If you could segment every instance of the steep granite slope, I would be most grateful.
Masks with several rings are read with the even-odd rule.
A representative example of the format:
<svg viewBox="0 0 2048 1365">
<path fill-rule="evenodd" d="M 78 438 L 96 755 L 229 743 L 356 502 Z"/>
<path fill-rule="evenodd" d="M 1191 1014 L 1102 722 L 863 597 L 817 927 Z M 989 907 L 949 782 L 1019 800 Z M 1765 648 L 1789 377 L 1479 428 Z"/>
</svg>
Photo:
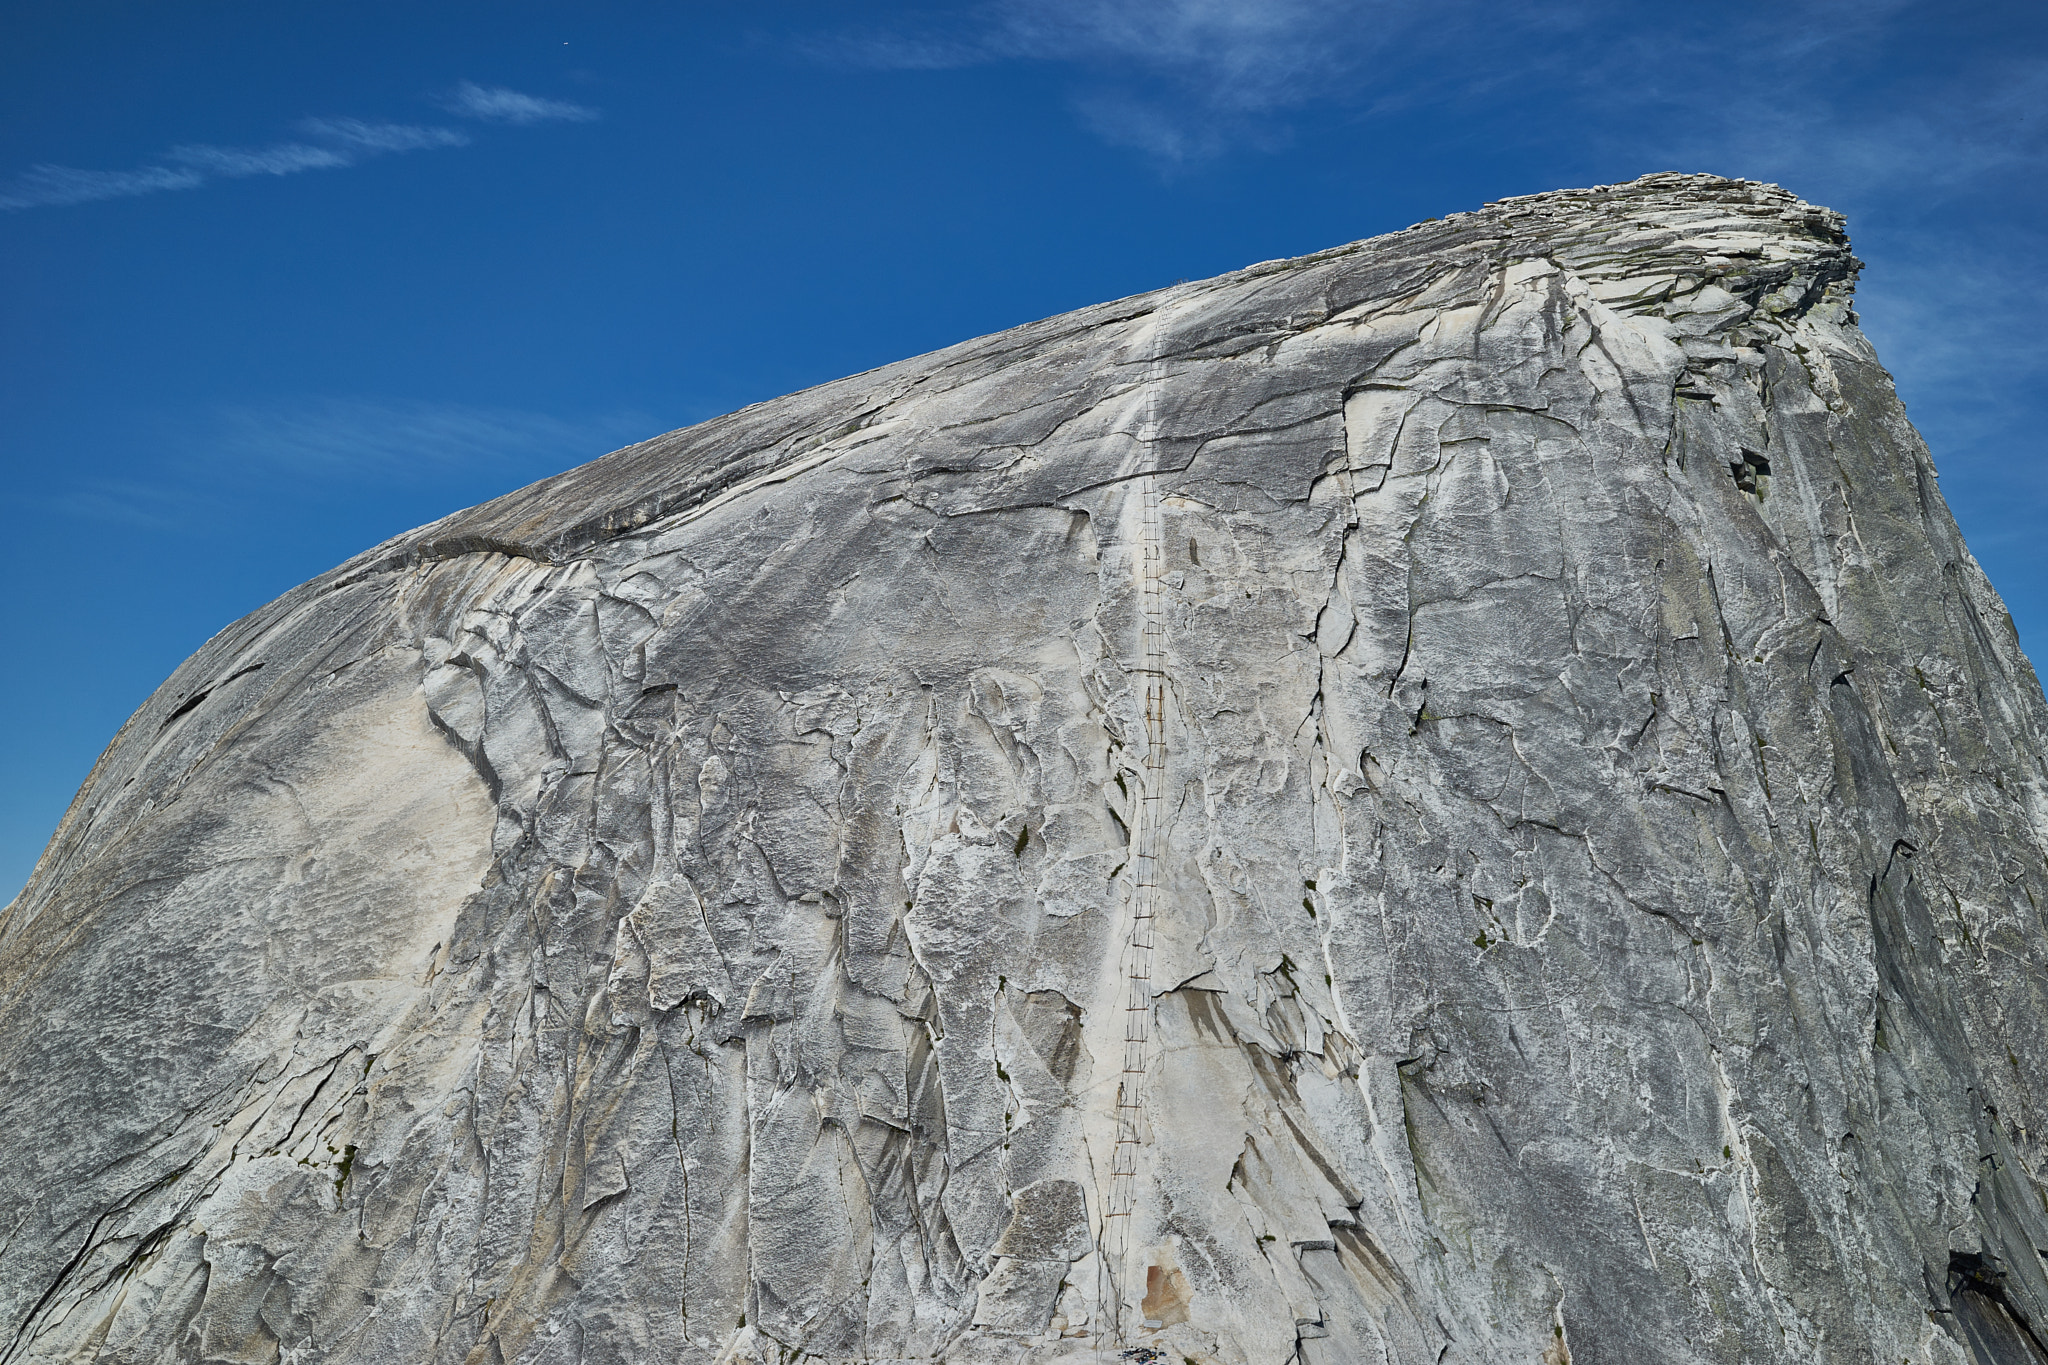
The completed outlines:
<svg viewBox="0 0 2048 1365">
<path fill-rule="evenodd" d="M 663 436 L 386 544 L 224 630 L 141 708 L 90 777 L 0 934 L 0 1361 L 486 1363 L 857 1360 L 1283 1362 L 2044 1362 L 2044 1150 L 2048 709 L 1999 601 L 1970 557 L 1850 305 L 1855 263 L 1836 215 L 1752 182 L 1668 175 L 1541 196 L 1015 329 Z"/>
</svg>

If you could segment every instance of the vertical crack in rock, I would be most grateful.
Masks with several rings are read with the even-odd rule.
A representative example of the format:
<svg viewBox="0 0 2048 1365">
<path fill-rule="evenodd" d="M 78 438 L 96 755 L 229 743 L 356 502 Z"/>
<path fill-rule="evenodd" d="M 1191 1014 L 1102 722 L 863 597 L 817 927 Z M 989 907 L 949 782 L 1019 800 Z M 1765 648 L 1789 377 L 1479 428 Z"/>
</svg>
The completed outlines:
<svg viewBox="0 0 2048 1365">
<path fill-rule="evenodd" d="M 402 1365 L 1174 1360 L 1289 1365 L 1793 1361 L 2035 1365 L 2048 1310 L 2048 703 L 1854 314 L 1855 262 L 1838 215 L 1749 181 L 1661 175 L 1520 198 L 1368 240 L 1030 324 L 663 435 L 376 547 L 220 632 L 114 738 L 0 926 L 0 1361 Z"/>
</svg>

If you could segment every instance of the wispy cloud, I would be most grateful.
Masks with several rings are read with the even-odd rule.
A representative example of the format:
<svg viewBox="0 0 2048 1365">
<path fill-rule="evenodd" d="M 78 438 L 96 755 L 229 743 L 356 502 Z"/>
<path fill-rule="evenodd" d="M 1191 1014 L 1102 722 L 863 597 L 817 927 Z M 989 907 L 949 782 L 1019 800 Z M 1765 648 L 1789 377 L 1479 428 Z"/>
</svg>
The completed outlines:
<svg viewBox="0 0 2048 1365">
<path fill-rule="evenodd" d="M 331 117 L 302 119 L 295 127 L 298 138 L 251 147 L 183 143 L 164 152 L 152 164 L 128 170 L 92 170 L 53 165 L 35 165 L 0 189 L 0 211 L 59 206 L 193 189 L 215 180 L 289 175 L 307 171 L 346 168 L 383 155 L 467 146 L 473 140 L 470 133 L 450 127 Z M 587 122 L 599 116 L 584 106 L 465 83 L 445 102 L 452 111 L 474 119 L 520 125 L 550 120 Z"/>
<path fill-rule="evenodd" d="M 204 144 L 182 144 L 160 155 L 157 164 L 125 171 L 97 171 L 47 165 L 33 167 L 0 192 L 0 211 L 66 205 L 196 188 L 213 180 L 290 175 L 310 170 L 344 168 L 386 153 L 466 145 L 471 139 L 460 130 L 344 119 L 306 120 L 298 130 L 312 140 L 283 142 L 256 147 L 233 147 Z"/>
<path fill-rule="evenodd" d="M 540 97 L 500 87 L 485 87 L 465 80 L 439 100 L 442 107 L 459 116 L 484 121 L 524 126 L 544 122 L 591 122 L 601 117 L 598 111 L 570 101 Z"/>
<path fill-rule="evenodd" d="M 1038 4 L 1009 3 L 999 11 L 991 38 L 993 49 L 1045 60 L 1137 64 L 1169 77 L 1216 105 L 1253 110 L 1292 106 L 1327 94 L 1330 83 L 1365 57 L 1406 6 L 1350 0 L 1166 0 L 1151 4 L 1116 3 L 1112 0 L 1057 0 Z"/>
<path fill-rule="evenodd" d="M 370 122 L 352 118 L 314 118 L 301 121 L 298 127 L 301 132 L 327 141 L 333 144 L 372 153 L 402 152 L 469 145 L 470 135 L 459 130 L 442 127 Z"/>
<path fill-rule="evenodd" d="M 1472 104 L 1507 97 L 1577 100 L 1591 117 L 1581 124 L 1512 130 L 1516 139 L 1643 140 L 1681 119 L 1697 130 L 1751 129 L 1808 115 L 1803 97 L 1828 84 L 1843 62 L 1934 7 L 1925 0 L 1801 0 L 1662 16 L 1652 25 L 1629 0 L 1554 0 L 1538 5 L 1477 0 L 980 0 L 911 19 L 860 22 L 797 39 L 797 48 L 815 62 L 883 70 L 918 70 L 1026 63 L 1062 68 L 1073 77 L 1068 98 L 1079 119 L 1102 139 L 1171 164 L 1201 160 L 1240 147 L 1272 149 L 1287 142 L 1291 119 L 1308 111 L 1366 114 L 1439 106 L 1465 122 Z M 1674 48 L 1705 53 L 1697 63 L 1672 64 Z M 1885 136 L 1860 139 L 1879 156 Z"/>
<path fill-rule="evenodd" d="M 1177 75 L 1200 86 L 1218 101 L 1254 106 L 1289 105 L 1313 94 L 1315 85 L 1347 66 L 1406 6 L 1384 0 L 1052 0 L 996 0 L 943 29 L 854 31 L 810 42 L 811 55 L 827 60 L 887 69 L 944 69 L 1008 60 L 1116 64 Z"/>
<path fill-rule="evenodd" d="M 182 487 L 142 480 L 89 477 L 48 497 L 43 503 L 51 512 L 95 523 L 114 523 L 153 529 L 167 529 L 200 521 L 216 510 L 214 497 Z"/>
<path fill-rule="evenodd" d="M 0 191 L 0 210 L 14 210 L 37 206 L 68 205 L 198 187 L 207 178 L 202 172 L 186 167 L 153 166 L 131 171 L 95 171 L 40 164 L 21 174 L 10 188 Z"/>
<path fill-rule="evenodd" d="M 179 438 L 191 454 L 210 462 L 262 467 L 266 472 L 313 478 L 433 478 L 464 468 L 527 471 L 538 461 L 579 463 L 652 432 L 652 421 L 634 414 L 572 420 L 521 410 L 440 403 L 344 398 L 312 398 L 221 408 L 214 418 Z"/>
<path fill-rule="evenodd" d="M 236 148 L 205 145 L 183 145 L 170 150 L 164 158 L 200 175 L 222 178 L 241 178 L 262 175 L 286 175 L 314 169 L 336 168 L 353 164 L 355 157 L 347 151 L 301 143 L 284 143 L 258 148 Z"/>
<path fill-rule="evenodd" d="M 577 465 L 662 429 L 658 420 L 632 411 L 571 418 L 520 409 L 449 403 L 342 397 L 308 397 L 229 405 L 161 420 L 139 444 L 158 452 L 148 475 L 128 478 L 84 477 L 42 499 L 49 511 L 82 519 L 164 529 L 217 526 L 234 517 L 243 490 L 263 489 L 267 496 L 325 499 L 370 490 L 429 489 L 435 497 L 484 498 Z"/>
<path fill-rule="evenodd" d="M 940 28 L 853 30 L 809 40 L 803 50 L 816 61 L 880 69 L 945 69 L 1010 62 L 1044 63 L 1071 67 L 1083 82 L 1072 98 L 1077 114 L 1103 139 L 1172 163 L 1203 159 L 1240 143 L 1269 144 L 1279 139 L 1273 116 L 1336 97 L 1358 97 L 1355 76 L 1407 23 L 1416 6 L 1409 0 L 994 0 Z M 1455 24 L 1456 0 L 1446 0 L 1436 11 L 1440 26 Z"/>
</svg>

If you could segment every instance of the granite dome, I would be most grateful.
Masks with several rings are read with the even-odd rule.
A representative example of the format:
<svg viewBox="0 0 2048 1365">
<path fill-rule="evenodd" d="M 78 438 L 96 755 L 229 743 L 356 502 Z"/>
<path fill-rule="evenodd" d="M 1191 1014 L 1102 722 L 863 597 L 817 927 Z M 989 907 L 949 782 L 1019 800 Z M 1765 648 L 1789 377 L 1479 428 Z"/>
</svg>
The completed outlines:
<svg viewBox="0 0 2048 1365">
<path fill-rule="evenodd" d="M 1770 184 L 1662 175 L 1510 200 L 1394 234 L 1017 327 L 656 438 L 379 546 L 222 631 L 115 737 L 0 931 L 0 1361 L 375 1363 L 1187 1360 L 1193 1362 L 2042 1361 L 2048 1326 L 2042 1132 L 2048 1041 L 2043 694 L 1855 315 L 1843 220 Z"/>
</svg>

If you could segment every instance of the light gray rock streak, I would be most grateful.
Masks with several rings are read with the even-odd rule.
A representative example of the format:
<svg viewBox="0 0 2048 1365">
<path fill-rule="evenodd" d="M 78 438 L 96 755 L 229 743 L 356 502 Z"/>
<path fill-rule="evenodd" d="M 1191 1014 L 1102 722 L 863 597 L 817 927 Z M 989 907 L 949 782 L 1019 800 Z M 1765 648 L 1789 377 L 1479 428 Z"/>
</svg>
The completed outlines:
<svg viewBox="0 0 2048 1365">
<path fill-rule="evenodd" d="M 1768 185 L 1669 175 L 1540 196 L 1014 329 L 662 436 L 383 545 L 231 626 L 180 668 L 113 741 L 0 927 L 0 1361 L 538 1365 L 837 1360 L 1286 1362 L 2040 1362 L 2048 1328 L 2042 1110 L 2048 1059 L 2048 709 L 2001 604 L 1963 546 L 1887 377 L 1856 326 L 1842 220 Z"/>
</svg>

